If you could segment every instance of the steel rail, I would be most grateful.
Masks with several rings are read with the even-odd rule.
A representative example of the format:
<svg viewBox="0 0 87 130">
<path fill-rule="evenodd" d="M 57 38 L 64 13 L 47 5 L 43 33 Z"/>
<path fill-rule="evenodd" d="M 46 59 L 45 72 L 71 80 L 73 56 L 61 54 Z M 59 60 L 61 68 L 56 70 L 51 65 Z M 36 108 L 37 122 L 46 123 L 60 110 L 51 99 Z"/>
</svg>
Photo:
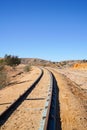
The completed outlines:
<svg viewBox="0 0 87 130">
<path fill-rule="evenodd" d="M 57 102 L 56 98 L 57 100 L 57 95 L 56 82 L 54 75 L 52 73 L 53 79 L 53 86 L 52 97 L 50 109 L 49 118 L 48 123 L 47 130 L 56 130 L 56 126 L 57 128 L 56 123 L 56 116 L 57 112 L 56 114 L 57 110 Z"/>
<path fill-rule="evenodd" d="M 21 95 L 20 95 L 18 99 L 13 102 L 2 114 L 1 112 L 0 119 L 0 126 L 2 126 L 10 116 L 17 108 L 26 98 L 31 92 L 35 87 L 38 82 L 39 82 L 42 77 L 44 72 L 43 71 L 40 67 L 40 69 L 41 71 L 39 76 L 38 77 L 31 86 L 29 86 L 27 90 Z"/>
<path fill-rule="evenodd" d="M 50 82 L 48 91 L 48 95 L 46 101 L 43 112 L 42 113 L 42 118 L 41 118 L 39 130 L 55 130 L 56 128 L 56 95 L 57 95 L 56 91 L 56 87 L 54 81 L 54 75 L 52 74 L 53 73 L 48 70 L 48 72 L 50 76 Z"/>
</svg>

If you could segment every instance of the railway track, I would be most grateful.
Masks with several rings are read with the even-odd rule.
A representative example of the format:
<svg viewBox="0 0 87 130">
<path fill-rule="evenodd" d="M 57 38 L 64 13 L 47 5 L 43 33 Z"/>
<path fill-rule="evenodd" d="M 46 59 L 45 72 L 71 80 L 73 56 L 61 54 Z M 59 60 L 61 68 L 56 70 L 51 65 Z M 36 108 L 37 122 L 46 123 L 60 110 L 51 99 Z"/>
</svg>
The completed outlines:
<svg viewBox="0 0 87 130">
<path fill-rule="evenodd" d="M 20 96 L 17 100 L 16 98 L 16 102 L 15 100 L 5 111 L 1 113 L 0 118 L 0 126 L 2 126 L 10 116 L 17 108 L 21 103 L 25 100 L 29 93 L 31 93 L 31 92 L 34 88 L 35 86 L 40 80 L 43 75 L 43 71 L 41 68 L 41 73 L 40 74 L 33 84 L 21 95 Z"/>
<path fill-rule="evenodd" d="M 38 78 L 19 98 L 8 108 L 1 114 L 0 119 L 0 124 L 1 130 L 9 130 L 14 128 L 14 130 L 19 129 L 25 129 L 38 130 L 36 129 L 43 130 L 56 130 L 57 125 L 56 121 L 57 109 L 57 86 L 55 78 L 53 74 L 49 71 L 45 69 L 41 69 L 41 73 Z M 10 125 L 10 124 L 12 124 L 11 128 Z M 26 123 L 23 122 L 25 121 Z"/>
<path fill-rule="evenodd" d="M 56 119 L 57 105 L 57 101 L 56 103 L 57 99 L 57 94 L 56 89 L 55 78 L 53 74 L 49 71 L 50 79 L 50 83 L 48 91 L 48 96 L 47 96 L 45 105 L 42 115 L 42 117 L 39 130 L 56 130 Z"/>
<path fill-rule="evenodd" d="M 13 83 L 10 85 L 9 85 L 3 89 L 1 90 L 0 91 L 0 116 L 1 114 L 1 113 L 7 109 L 16 99 L 17 101 L 17 97 L 18 99 L 20 95 L 21 96 L 33 83 L 38 77 L 41 72 L 41 70 L 37 67 L 32 67 L 32 70 L 28 73 L 29 72 L 25 73 L 24 73 L 14 78 L 13 77 L 11 82 Z"/>
</svg>

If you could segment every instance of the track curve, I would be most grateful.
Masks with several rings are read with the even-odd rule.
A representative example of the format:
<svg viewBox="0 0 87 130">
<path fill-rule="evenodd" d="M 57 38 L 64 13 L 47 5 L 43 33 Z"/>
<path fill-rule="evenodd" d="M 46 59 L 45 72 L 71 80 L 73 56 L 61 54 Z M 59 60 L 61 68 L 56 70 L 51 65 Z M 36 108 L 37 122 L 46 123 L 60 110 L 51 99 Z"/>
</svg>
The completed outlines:
<svg viewBox="0 0 87 130">
<path fill-rule="evenodd" d="M 10 116 L 17 108 L 21 103 L 25 100 L 29 93 L 31 93 L 31 92 L 34 88 L 35 86 L 40 80 L 43 75 L 43 71 L 40 67 L 41 73 L 40 74 L 33 84 L 21 95 L 20 96 L 17 100 L 12 103 L 2 114 L 1 112 L 0 119 L 0 126 L 2 126 Z"/>
<path fill-rule="evenodd" d="M 41 73 L 38 78 L 28 90 L 23 93 L 13 104 L 13 105 L 9 107 L 6 111 L 6 113 L 3 113 L 2 117 L 0 117 L 0 122 L 1 130 L 10 130 L 14 128 L 18 130 L 30 129 L 31 130 L 62 130 L 60 129 L 60 125 L 58 122 L 59 126 L 59 129 L 57 129 L 57 122 L 59 119 L 57 120 L 58 116 L 57 114 L 58 108 L 58 88 L 54 74 L 49 70 L 45 68 L 41 68 Z M 8 112 L 9 114 L 9 115 L 7 114 Z M 13 124 L 12 125 L 12 126 L 9 125 Z"/>
</svg>

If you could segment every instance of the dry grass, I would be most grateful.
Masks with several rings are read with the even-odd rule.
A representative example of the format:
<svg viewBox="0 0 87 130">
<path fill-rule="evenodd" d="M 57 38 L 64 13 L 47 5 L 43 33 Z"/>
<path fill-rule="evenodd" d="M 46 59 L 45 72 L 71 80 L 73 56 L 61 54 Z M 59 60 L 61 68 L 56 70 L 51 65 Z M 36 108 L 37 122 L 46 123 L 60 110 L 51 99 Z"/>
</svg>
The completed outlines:
<svg viewBox="0 0 87 130">
<path fill-rule="evenodd" d="M 26 72 L 29 72 L 31 70 L 31 66 L 30 65 L 26 65 L 24 68 L 25 73 Z"/>
<path fill-rule="evenodd" d="M 5 71 L 4 66 L 0 66 L 0 89 L 1 89 L 7 85 L 9 80 L 8 79 L 6 69 Z"/>
</svg>

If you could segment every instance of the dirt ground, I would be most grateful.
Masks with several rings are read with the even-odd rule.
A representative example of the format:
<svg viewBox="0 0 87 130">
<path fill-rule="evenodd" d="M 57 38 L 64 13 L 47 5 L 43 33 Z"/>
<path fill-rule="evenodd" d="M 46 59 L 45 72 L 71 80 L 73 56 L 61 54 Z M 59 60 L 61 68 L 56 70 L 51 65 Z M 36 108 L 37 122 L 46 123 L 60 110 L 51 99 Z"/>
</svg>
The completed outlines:
<svg viewBox="0 0 87 130">
<path fill-rule="evenodd" d="M 81 70 L 56 70 L 54 71 L 52 70 L 55 75 L 59 89 L 59 94 L 60 110 L 61 126 L 62 130 L 87 130 L 87 80 L 86 75 L 87 77 L 87 71 L 82 71 L 81 73 Z M 80 83 L 82 85 L 79 85 L 79 81 Z M 77 78 L 78 77 L 80 78 Z"/>
<path fill-rule="evenodd" d="M 59 98 L 61 125 L 62 130 L 87 130 L 87 69 L 71 69 L 73 68 L 67 69 L 53 69 L 49 68 L 54 74 L 56 78 L 59 89 Z M 6 123 L 0 129 L 3 130 L 36 130 L 39 128 L 40 118 L 41 120 L 41 115 L 44 105 L 47 94 L 48 87 L 50 82 L 49 79 L 49 75 L 48 77 L 47 71 L 45 71 L 44 76 L 40 83 L 37 86 L 33 92 L 29 95 L 24 103 L 18 107 L 17 111 L 15 111 Z M 28 86 L 30 86 L 40 73 L 40 71 L 37 67 L 33 67 L 31 71 L 28 73 L 22 73 L 23 65 L 22 66 L 18 66 L 17 70 L 12 71 L 12 70 L 9 71 L 10 75 L 10 79 L 11 81 L 9 86 L 1 90 L 0 91 L 0 113 L 8 107 L 18 96 L 26 90 Z M 15 93 L 14 91 L 15 89 Z"/>
<path fill-rule="evenodd" d="M 69 68 L 71 69 L 58 69 L 57 71 L 62 74 L 63 74 L 68 78 L 72 80 L 74 82 L 80 87 L 84 89 L 87 89 L 87 69 L 75 69 Z"/>
<path fill-rule="evenodd" d="M 43 111 L 47 96 L 48 92 L 47 90 L 48 90 L 50 82 L 50 76 L 47 70 L 44 70 L 44 75 L 38 84 L 37 84 L 35 88 L 29 95 L 26 99 L 17 109 L 10 117 L 1 128 L 1 130 L 38 130 L 40 126 L 40 123 L 42 115 L 42 111 Z"/>
<path fill-rule="evenodd" d="M 40 69 L 39 69 L 36 67 L 32 67 L 31 71 L 30 72 L 22 73 L 20 72 L 22 72 L 23 68 L 23 66 L 17 66 L 20 67 L 15 70 L 11 70 L 11 69 L 8 71 L 10 79 L 11 80 L 10 85 L 9 85 L 4 88 L 0 90 L 0 114 L 12 103 L 23 93 L 24 93 L 25 89 L 26 91 L 30 85 L 36 80 L 40 73 Z M 21 73 L 20 76 L 19 73 Z"/>
</svg>

